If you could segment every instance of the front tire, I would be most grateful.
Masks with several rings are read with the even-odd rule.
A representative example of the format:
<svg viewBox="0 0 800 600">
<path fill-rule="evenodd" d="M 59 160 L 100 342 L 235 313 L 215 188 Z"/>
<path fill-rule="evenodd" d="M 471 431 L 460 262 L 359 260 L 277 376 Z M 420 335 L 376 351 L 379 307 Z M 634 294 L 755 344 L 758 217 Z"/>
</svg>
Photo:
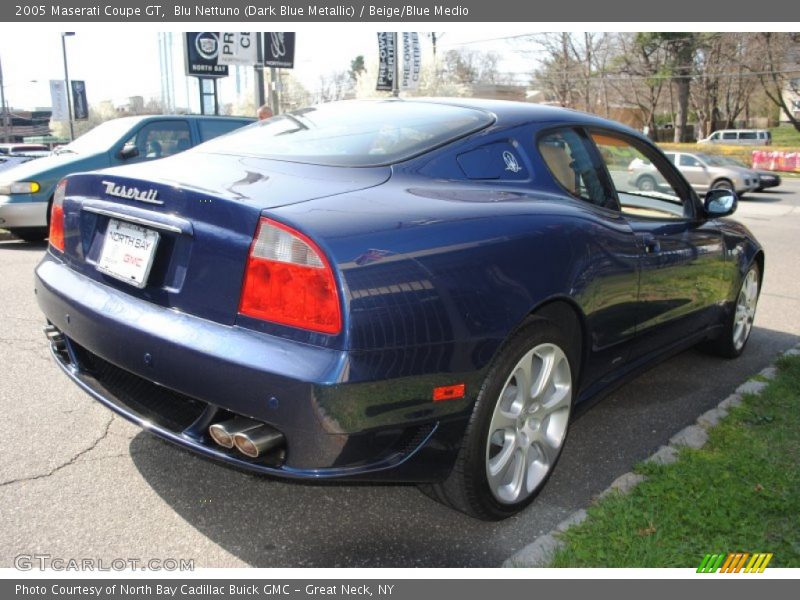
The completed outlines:
<svg viewBox="0 0 800 600">
<path fill-rule="evenodd" d="M 10 229 L 11 234 L 20 239 L 26 242 L 42 242 L 48 237 L 48 228 L 32 227 L 30 228 L 18 228 Z"/>
<path fill-rule="evenodd" d="M 637 182 L 637 186 L 640 191 L 656 191 L 656 181 L 653 177 L 648 175 L 643 175 L 645 176 L 641 176 Z"/>
<path fill-rule="evenodd" d="M 429 495 L 471 516 L 485 520 L 498 520 L 512 516 L 530 504 L 549 478 L 560 456 L 566 437 L 574 396 L 577 359 L 572 341 L 565 338 L 563 330 L 549 320 L 535 317 L 507 342 L 490 369 L 477 399 L 455 466 L 449 477 L 442 483 L 429 486 Z"/>
</svg>

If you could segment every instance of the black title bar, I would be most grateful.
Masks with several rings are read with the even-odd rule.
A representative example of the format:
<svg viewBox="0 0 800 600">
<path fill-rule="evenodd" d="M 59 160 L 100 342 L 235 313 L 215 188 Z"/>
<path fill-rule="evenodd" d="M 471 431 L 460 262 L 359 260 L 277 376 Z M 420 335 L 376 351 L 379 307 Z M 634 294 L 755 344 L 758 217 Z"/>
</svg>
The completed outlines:
<svg viewBox="0 0 800 600">
<path fill-rule="evenodd" d="M 723 3 L 692 0 L 671 0 L 667 2 L 643 2 L 639 0 L 573 0 L 569 2 L 555 2 L 508 0 L 466 0 L 447 2 L 431 0 L 386 0 L 382 2 L 352 2 L 285 0 L 281 1 L 229 0 L 192 1 L 186 0 L 119 0 L 100 2 L 89 0 L 57 0 L 53 2 L 20 1 L 0 4 L 0 19 L 5 22 L 212 22 L 264 23 L 269 22 L 440 22 L 444 23 L 503 22 L 689 22 L 715 23 L 791 22 L 800 20 L 800 3 L 783 0 L 759 0 L 758 5 L 742 0 L 729 0 Z"/>
</svg>

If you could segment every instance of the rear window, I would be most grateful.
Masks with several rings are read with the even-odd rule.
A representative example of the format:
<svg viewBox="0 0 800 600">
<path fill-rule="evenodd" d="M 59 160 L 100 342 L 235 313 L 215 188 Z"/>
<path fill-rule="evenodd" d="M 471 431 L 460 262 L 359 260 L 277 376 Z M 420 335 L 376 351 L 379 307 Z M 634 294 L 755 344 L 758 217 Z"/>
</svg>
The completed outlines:
<svg viewBox="0 0 800 600">
<path fill-rule="evenodd" d="M 203 119 L 198 121 L 198 125 L 200 134 L 201 141 L 207 141 L 241 127 L 249 123 L 249 121 L 237 121 L 225 119 Z"/>
<path fill-rule="evenodd" d="M 474 109 L 430 103 L 389 100 L 376 102 L 350 101 L 310 107 L 262 121 L 202 145 L 202 151 L 227 154 L 248 155 L 281 160 L 330 166 L 366 167 L 396 163 L 488 126 L 494 119 L 490 114 Z"/>
</svg>

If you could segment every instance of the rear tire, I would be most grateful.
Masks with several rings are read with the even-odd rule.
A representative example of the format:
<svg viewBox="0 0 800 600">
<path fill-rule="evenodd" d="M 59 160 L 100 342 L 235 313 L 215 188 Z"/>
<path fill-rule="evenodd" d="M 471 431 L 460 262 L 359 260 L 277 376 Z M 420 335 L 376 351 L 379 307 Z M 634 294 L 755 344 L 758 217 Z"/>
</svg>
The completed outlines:
<svg viewBox="0 0 800 600">
<path fill-rule="evenodd" d="M 507 342 L 496 358 L 481 388 L 453 470 L 444 482 L 425 486 L 424 491 L 431 497 L 473 517 L 485 520 L 500 520 L 514 515 L 530 504 L 549 478 L 560 456 L 566 436 L 574 397 L 579 351 L 576 344 L 564 334 L 570 327 L 557 327 L 554 321 L 533 317 Z"/>
<path fill-rule="evenodd" d="M 727 318 L 722 332 L 718 337 L 705 343 L 700 346 L 701 350 L 719 356 L 727 358 L 735 358 L 741 355 L 749 339 L 757 306 L 760 282 L 760 271 L 757 263 L 752 263 L 743 279 L 734 305 L 734 309 Z"/>
</svg>

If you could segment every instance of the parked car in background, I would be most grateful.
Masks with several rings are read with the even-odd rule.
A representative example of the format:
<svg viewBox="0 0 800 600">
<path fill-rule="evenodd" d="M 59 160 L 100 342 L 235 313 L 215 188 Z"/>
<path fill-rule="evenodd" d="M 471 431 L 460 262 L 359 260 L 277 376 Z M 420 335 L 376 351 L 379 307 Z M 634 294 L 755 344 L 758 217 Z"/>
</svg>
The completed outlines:
<svg viewBox="0 0 800 600">
<path fill-rule="evenodd" d="M 747 169 L 755 172 L 759 179 L 759 184 L 755 191 L 762 191 L 767 188 L 777 187 L 780 186 L 782 181 L 779 175 L 770 171 L 758 169 L 752 169 L 742 162 L 732 157 L 721 156 L 716 157 L 724 163 L 729 165 Z"/>
<path fill-rule="evenodd" d="M 758 175 L 750 169 L 725 164 L 718 157 L 702 153 L 670 152 L 664 153 L 671 160 L 691 185 L 699 193 L 705 193 L 709 190 L 716 189 L 734 190 L 741 196 L 748 192 L 753 191 L 759 186 L 759 180 Z"/>
<path fill-rule="evenodd" d="M 46 238 L 52 200 L 56 185 L 61 178 L 72 173 L 122 165 L 129 165 L 173 155 L 208 140 L 252 122 L 251 118 L 186 115 L 157 115 L 119 118 L 105 122 L 68 144 L 57 149 L 50 155 L 5 171 L 0 174 L 0 227 L 11 231 L 15 235 L 29 242 Z"/>
<path fill-rule="evenodd" d="M 562 452 L 574 407 L 612 389 L 636 372 L 694 344 L 729 359 L 741 355 L 751 331 L 764 267 L 764 251 L 748 230 L 728 217 L 738 206 L 733 190 L 713 189 L 702 202 L 673 164 L 641 133 L 600 117 L 543 105 L 458 98 L 329 103 L 265 120 L 163 161 L 65 177 L 55 193 L 49 248 L 36 270 L 35 287 L 53 357 L 69 378 L 103 405 L 160 437 L 205 456 L 253 472 L 303 480 L 344 479 L 418 482 L 437 500 L 480 519 L 505 519 L 523 509 L 546 484 Z M 628 167 L 635 160 L 648 165 L 667 184 L 661 192 L 645 192 L 630 185 Z"/>
<path fill-rule="evenodd" d="M 38 144 L 16 143 L 0 143 L 0 155 L 10 155 L 22 153 L 41 152 L 49 153 L 49 149 L 46 145 Z"/>
<path fill-rule="evenodd" d="M 714 132 L 706 138 L 697 141 L 699 143 L 719 144 L 728 145 L 747 145 L 762 146 L 771 145 L 772 141 L 771 132 L 767 130 L 755 129 L 729 129 L 727 130 L 719 130 Z"/>
<path fill-rule="evenodd" d="M 0 155 L 0 173 L 11 168 L 33 160 L 36 157 L 28 156 L 16 156 Z"/>
</svg>

